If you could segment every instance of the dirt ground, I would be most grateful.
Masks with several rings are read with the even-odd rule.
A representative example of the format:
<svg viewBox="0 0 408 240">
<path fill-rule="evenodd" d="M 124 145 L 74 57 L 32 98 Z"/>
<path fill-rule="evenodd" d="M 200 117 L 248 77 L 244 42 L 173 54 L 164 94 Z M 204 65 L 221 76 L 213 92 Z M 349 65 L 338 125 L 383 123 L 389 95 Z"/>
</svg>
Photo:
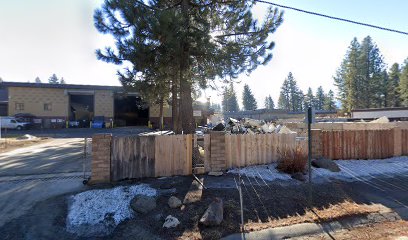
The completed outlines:
<svg viewBox="0 0 408 240">
<path fill-rule="evenodd" d="M 389 240 L 408 239 L 408 222 L 401 220 L 402 221 L 387 222 L 358 227 L 352 229 L 335 232 L 331 234 L 332 238 L 326 235 L 318 235 L 296 238 L 293 240 L 311 240 L 336 239 L 344 239 L 365 240 L 380 239 L 385 240 Z"/>
<path fill-rule="evenodd" d="M 377 212 L 381 209 L 375 204 L 369 205 L 353 201 L 352 185 L 332 183 L 315 185 L 312 189 L 313 195 L 312 203 L 313 209 L 309 208 L 309 189 L 307 184 L 303 183 L 287 185 L 275 183 L 262 183 L 255 179 L 248 178 L 243 181 L 242 188 L 243 194 L 245 230 L 250 231 L 305 222 L 322 222 L 340 219 L 348 216 L 363 215 L 373 212 Z M 90 239 L 217 239 L 240 231 L 240 207 L 239 194 L 237 188 L 208 188 L 194 193 L 200 200 L 183 206 L 179 209 L 171 209 L 167 204 L 169 196 L 162 195 L 157 198 L 157 208 L 146 215 L 136 214 L 134 218 L 125 221 L 118 225 L 111 235 L 103 237 L 96 237 Z M 31 212 L 3 226 L 0 230 L 7 239 L 59 239 L 82 239 L 65 231 L 68 195 L 63 195 L 37 204 Z M 122 182 L 121 185 L 147 183 L 156 188 L 160 188 L 164 183 L 172 185 L 178 191 L 174 195 L 183 200 L 188 192 L 194 180 L 192 177 L 175 177 L 160 179 L 147 179 L 140 181 L 132 181 Z M 199 224 L 199 220 L 208 206 L 215 197 L 221 197 L 224 202 L 224 219 L 220 226 L 212 227 L 206 227 Z M 205 177 L 204 184 L 224 182 L 234 184 L 239 178 L 233 175 L 218 177 Z M 177 217 L 181 223 L 178 227 L 171 229 L 166 229 L 162 227 L 164 220 L 168 214 Z M 94 188 L 112 187 L 112 185 L 96 186 Z"/>
<path fill-rule="evenodd" d="M 14 150 L 15 149 L 29 146 L 41 143 L 43 143 L 51 140 L 48 138 L 39 138 L 31 140 L 19 140 L 13 137 L 11 138 L 0 139 L 0 153 L 2 153 Z"/>
</svg>

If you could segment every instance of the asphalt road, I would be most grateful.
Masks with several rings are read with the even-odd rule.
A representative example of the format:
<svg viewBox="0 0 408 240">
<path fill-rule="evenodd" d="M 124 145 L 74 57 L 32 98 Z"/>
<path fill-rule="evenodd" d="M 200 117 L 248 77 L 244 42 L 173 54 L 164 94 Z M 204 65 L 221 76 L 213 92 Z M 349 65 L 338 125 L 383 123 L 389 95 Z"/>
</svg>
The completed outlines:
<svg viewBox="0 0 408 240">
<path fill-rule="evenodd" d="M 85 190 L 87 187 L 82 184 L 83 178 L 83 170 L 84 156 L 83 152 L 84 138 L 64 138 L 62 139 L 52 139 L 46 142 L 18 149 L 0 154 L 0 226 L 11 220 L 23 215 L 39 202 L 55 196 L 71 192 Z M 86 159 L 86 171 L 90 171 L 90 158 Z"/>
<path fill-rule="evenodd" d="M 84 138 L 63 138 L 61 139 L 52 139 L 46 142 L 14 150 L 0 154 L 0 177 L 5 176 L 28 175 L 33 175 L 55 173 L 79 172 L 83 171 L 83 164 L 86 163 L 86 170 L 89 171 L 91 162 L 90 158 L 84 159 Z"/>
</svg>

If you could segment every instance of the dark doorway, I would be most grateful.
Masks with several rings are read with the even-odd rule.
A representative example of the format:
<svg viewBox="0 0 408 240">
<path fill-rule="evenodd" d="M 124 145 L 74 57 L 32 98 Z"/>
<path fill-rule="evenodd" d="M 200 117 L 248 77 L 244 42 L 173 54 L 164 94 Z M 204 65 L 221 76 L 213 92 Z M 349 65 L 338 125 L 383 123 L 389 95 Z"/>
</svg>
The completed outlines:
<svg viewBox="0 0 408 240">
<path fill-rule="evenodd" d="M 69 96 L 70 100 L 69 107 L 69 121 L 73 121 L 90 122 L 94 115 L 94 96 L 92 95 L 78 95 L 70 94 Z"/>
<path fill-rule="evenodd" d="M 8 104 L 6 103 L 0 103 L 0 116 L 7 116 L 8 114 Z"/>
<path fill-rule="evenodd" d="M 142 126 L 148 124 L 149 116 L 149 109 L 146 103 L 142 101 L 140 97 L 132 96 L 125 96 L 119 95 L 115 97 L 114 104 L 115 114 L 114 119 L 115 117 L 115 122 L 116 126 Z"/>
</svg>

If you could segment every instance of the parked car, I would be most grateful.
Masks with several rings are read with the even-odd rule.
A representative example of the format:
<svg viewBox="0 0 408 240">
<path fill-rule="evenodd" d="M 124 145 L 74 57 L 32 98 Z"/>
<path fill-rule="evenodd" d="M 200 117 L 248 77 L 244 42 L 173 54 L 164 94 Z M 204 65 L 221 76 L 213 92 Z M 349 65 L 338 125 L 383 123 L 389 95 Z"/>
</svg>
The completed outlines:
<svg viewBox="0 0 408 240">
<path fill-rule="evenodd" d="M 92 123 L 91 127 L 94 128 L 104 128 L 105 126 L 105 120 L 104 116 L 95 116 L 92 122 Z"/>
<path fill-rule="evenodd" d="M 1 128 L 14 129 L 20 130 L 24 129 L 28 129 L 30 127 L 31 123 L 27 122 L 24 122 L 20 120 L 15 118 L 16 117 L 1 117 Z"/>
</svg>

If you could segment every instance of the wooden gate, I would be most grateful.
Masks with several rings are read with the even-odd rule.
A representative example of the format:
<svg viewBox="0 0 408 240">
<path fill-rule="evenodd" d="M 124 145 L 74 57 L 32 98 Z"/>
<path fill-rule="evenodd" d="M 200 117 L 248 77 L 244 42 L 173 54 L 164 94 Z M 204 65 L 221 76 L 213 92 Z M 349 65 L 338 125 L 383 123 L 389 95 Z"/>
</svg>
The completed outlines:
<svg viewBox="0 0 408 240">
<path fill-rule="evenodd" d="M 190 175 L 192 171 L 192 135 L 171 135 L 169 136 L 135 136 L 113 137 L 111 149 L 111 181 L 117 181 L 127 179 L 150 177 L 170 176 L 177 175 Z"/>
</svg>

